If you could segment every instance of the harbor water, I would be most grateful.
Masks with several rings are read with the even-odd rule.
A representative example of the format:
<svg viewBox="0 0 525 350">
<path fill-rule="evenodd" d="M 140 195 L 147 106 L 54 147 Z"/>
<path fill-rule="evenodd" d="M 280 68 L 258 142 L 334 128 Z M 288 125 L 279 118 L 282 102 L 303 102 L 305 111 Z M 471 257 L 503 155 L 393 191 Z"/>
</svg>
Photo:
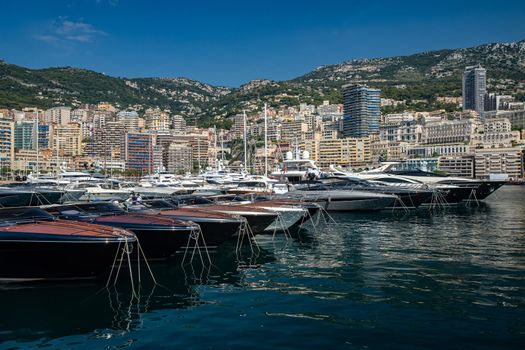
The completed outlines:
<svg viewBox="0 0 525 350">
<path fill-rule="evenodd" d="M 253 254 L 247 247 L 239 254 L 235 254 L 235 241 L 211 253 L 213 267 L 189 266 L 183 268 L 176 262 L 151 265 L 159 285 L 143 284 L 134 299 L 124 276 L 118 284 L 109 288 L 90 282 L 21 285 L 11 284 L 0 285 L 0 349 L 46 348 L 80 349 L 328 349 L 522 349 L 525 343 L 525 186 L 505 186 L 487 199 L 482 205 L 429 211 L 424 209 L 408 214 L 391 212 L 332 215 L 337 224 L 319 225 L 316 229 L 303 230 L 287 238 L 283 235 L 258 236 L 260 251 Z"/>
</svg>

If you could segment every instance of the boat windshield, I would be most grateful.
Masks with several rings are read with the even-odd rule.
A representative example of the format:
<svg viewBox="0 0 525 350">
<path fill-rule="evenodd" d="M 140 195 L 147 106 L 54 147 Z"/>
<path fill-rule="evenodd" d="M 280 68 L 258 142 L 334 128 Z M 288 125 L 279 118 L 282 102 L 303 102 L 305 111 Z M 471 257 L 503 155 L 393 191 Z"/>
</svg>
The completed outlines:
<svg viewBox="0 0 525 350">
<path fill-rule="evenodd" d="M 309 161 L 299 162 L 295 161 L 297 162 L 286 162 L 283 166 L 283 170 L 290 171 L 306 171 L 314 168 L 313 164 Z"/>
<path fill-rule="evenodd" d="M 158 209 L 173 208 L 177 206 L 177 204 L 172 202 L 168 200 L 152 200 L 150 201 L 143 201 L 142 204 L 147 207 L 153 209 Z"/>
<path fill-rule="evenodd" d="M 54 217 L 45 211 L 39 208 L 8 208 L 6 209 L 0 209 L 0 224 L 11 223 L 18 223 L 39 221 L 46 220 L 54 220 Z"/>
<path fill-rule="evenodd" d="M 101 203 L 81 203 L 55 207 L 51 207 L 46 210 L 57 215 L 72 217 L 76 216 L 81 217 L 88 217 L 94 215 L 107 215 L 124 214 L 125 211 L 111 203 L 99 202 Z"/>
<path fill-rule="evenodd" d="M 240 182 L 238 185 L 239 188 L 266 188 L 266 184 L 264 182 L 260 182 L 255 181 L 251 182 Z"/>
<path fill-rule="evenodd" d="M 114 204 L 103 202 L 97 203 L 83 203 L 72 206 L 72 209 L 77 209 L 88 213 L 105 214 L 122 214 L 126 212 Z"/>
</svg>

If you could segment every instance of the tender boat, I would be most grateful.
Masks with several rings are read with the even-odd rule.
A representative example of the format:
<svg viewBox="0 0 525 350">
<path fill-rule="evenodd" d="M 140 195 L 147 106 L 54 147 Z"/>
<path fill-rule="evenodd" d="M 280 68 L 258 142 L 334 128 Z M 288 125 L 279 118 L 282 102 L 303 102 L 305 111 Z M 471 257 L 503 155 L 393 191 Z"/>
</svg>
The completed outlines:
<svg viewBox="0 0 525 350">
<path fill-rule="evenodd" d="M 103 202 L 92 202 L 90 203 L 79 203 L 64 205 L 45 207 L 46 211 L 63 219 L 81 221 L 122 228 L 131 231 L 136 235 L 143 250 L 148 259 L 166 259 L 172 256 L 176 251 L 185 246 L 189 241 L 190 234 L 191 234 L 199 229 L 198 225 L 192 222 L 179 220 L 166 217 L 148 215 L 137 213 L 128 213 L 111 203 Z"/>
<path fill-rule="evenodd" d="M 22 281 L 95 278 L 109 272 L 119 248 L 125 243 L 135 244 L 137 238 L 131 233 L 121 229 L 85 223 L 56 220 L 53 216 L 41 209 L 24 207 L 0 209 L 0 281 Z"/>
</svg>

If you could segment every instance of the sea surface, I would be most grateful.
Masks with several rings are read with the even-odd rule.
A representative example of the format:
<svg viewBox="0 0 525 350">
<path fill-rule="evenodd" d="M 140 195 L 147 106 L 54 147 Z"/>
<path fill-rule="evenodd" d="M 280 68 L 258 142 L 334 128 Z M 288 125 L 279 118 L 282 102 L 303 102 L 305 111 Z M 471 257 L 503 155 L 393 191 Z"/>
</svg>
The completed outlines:
<svg viewBox="0 0 525 350">
<path fill-rule="evenodd" d="M 497 191 L 481 205 L 443 210 L 420 210 L 410 214 L 386 212 L 370 214 L 342 214 L 332 215 L 337 224 L 320 222 L 287 238 L 282 234 L 258 237 L 260 250 L 246 246 L 236 254 L 234 242 L 210 253 L 214 266 L 202 266 L 199 262 L 182 268 L 179 261 L 151 265 L 158 285 L 154 287 L 143 270 L 140 291 L 136 284 L 133 299 L 129 277 L 123 274 L 116 285 L 105 288 L 105 283 L 70 283 L 29 285 L 0 285 L 0 349 L 42 348 L 47 349 L 409 349 L 525 349 L 525 186 L 506 186 Z"/>
</svg>

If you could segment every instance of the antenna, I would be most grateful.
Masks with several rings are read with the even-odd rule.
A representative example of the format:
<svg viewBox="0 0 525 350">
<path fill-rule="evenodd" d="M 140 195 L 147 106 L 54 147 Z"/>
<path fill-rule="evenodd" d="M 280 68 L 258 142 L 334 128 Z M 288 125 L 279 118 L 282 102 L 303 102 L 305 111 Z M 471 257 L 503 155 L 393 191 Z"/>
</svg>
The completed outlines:
<svg viewBox="0 0 525 350">
<path fill-rule="evenodd" d="M 247 128 L 246 130 L 247 124 L 247 119 L 245 110 L 243 110 L 243 115 L 244 127 L 243 131 L 244 145 L 244 169 L 246 173 L 248 172 L 247 157 Z"/>
<path fill-rule="evenodd" d="M 265 176 L 268 176 L 268 154 L 267 135 L 267 103 L 265 103 L 264 106 L 264 146 L 265 166 Z"/>
</svg>

